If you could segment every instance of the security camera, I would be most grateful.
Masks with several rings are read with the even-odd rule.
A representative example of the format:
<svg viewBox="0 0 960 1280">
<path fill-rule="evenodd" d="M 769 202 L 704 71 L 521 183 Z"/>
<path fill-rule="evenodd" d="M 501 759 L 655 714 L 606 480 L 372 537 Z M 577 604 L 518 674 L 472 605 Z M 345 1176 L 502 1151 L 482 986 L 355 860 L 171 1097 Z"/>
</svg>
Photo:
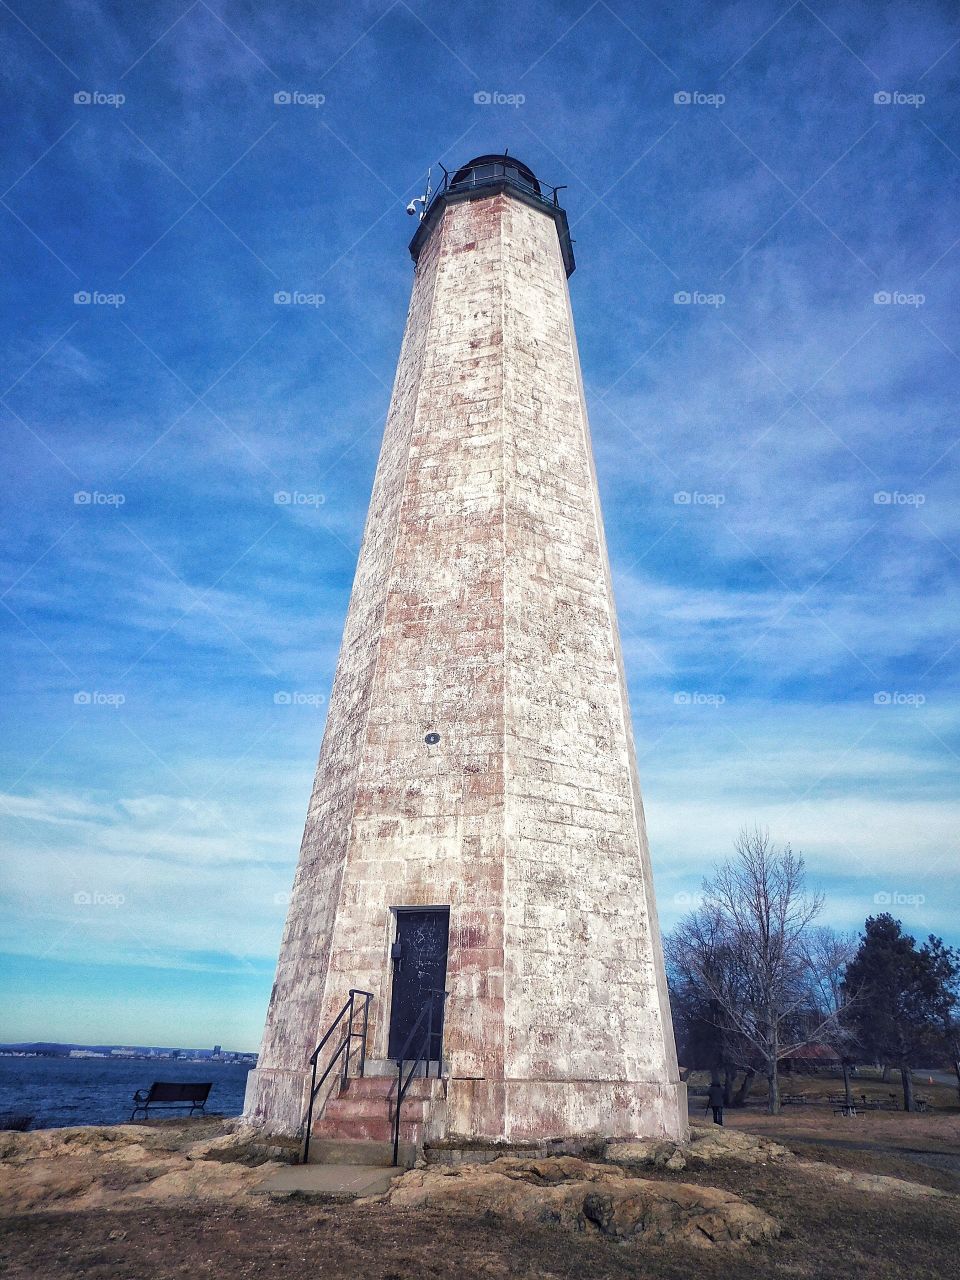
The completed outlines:
<svg viewBox="0 0 960 1280">
<path fill-rule="evenodd" d="M 431 171 L 428 171 L 426 188 L 424 194 L 413 198 L 406 206 L 406 211 L 409 216 L 419 215 L 421 220 L 425 217 L 427 208 L 430 202 L 432 193 L 431 178 Z"/>
</svg>

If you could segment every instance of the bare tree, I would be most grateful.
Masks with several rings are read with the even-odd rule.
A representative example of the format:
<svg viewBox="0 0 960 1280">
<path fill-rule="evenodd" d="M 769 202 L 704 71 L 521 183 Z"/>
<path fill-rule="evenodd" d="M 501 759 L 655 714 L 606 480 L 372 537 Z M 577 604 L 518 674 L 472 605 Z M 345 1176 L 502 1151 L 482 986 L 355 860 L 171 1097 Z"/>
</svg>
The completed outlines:
<svg viewBox="0 0 960 1280">
<path fill-rule="evenodd" d="M 737 1031 L 724 1009 L 738 998 L 741 972 L 719 917 L 714 911 L 700 910 L 691 914 L 663 941 L 671 995 L 671 1002 L 679 1045 L 690 1063 L 699 1068 L 709 1068 L 713 1079 L 723 1083 L 726 1105 L 742 1103 L 756 1070 L 742 1065 L 749 1054 L 749 1047 L 740 1044 Z M 736 1073 L 742 1069 L 744 1073 L 743 1085 L 735 1099 L 733 1090 Z M 715 996 L 716 991 L 725 993 L 722 1001 Z M 709 973 L 709 983 L 702 976 Z"/>
<path fill-rule="evenodd" d="M 768 1110 L 774 1114 L 780 1110 L 777 1064 L 811 1039 L 823 1039 L 827 1028 L 837 1022 L 837 1012 L 831 1012 L 812 1028 L 807 1024 L 814 978 L 809 942 L 812 925 L 823 906 L 822 894 L 807 894 L 803 856 L 773 844 L 768 831 L 743 829 L 736 840 L 734 857 L 720 867 L 713 878 L 704 882 L 705 902 L 679 925 L 670 943 L 671 956 L 721 1012 L 730 1048 L 745 1070 L 760 1068 L 768 1083 Z"/>
<path fill-rule="evenodd" d="M 841 1063 L 846 1101 L 853 1102 L 850 1073 L 859 1045 L 852 1018 L 857 996 L 846 983 L 847 968 L 857 952 L 858 942 L 854 935 L 839 933 L 828 927 L 818 927 L 811 931 L 808 942 L 808 966 L 811 985 L 811 1003 L 816 1030 L 809 1037 L 830 1045 L 836 1051 Z"/>
</svg>

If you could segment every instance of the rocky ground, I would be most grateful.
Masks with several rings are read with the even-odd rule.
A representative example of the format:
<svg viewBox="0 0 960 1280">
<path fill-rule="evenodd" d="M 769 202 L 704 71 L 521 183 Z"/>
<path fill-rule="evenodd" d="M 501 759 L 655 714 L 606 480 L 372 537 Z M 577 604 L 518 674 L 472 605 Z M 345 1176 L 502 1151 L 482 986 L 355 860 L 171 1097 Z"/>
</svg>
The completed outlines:
<svg viewBox="0 0 960 1280">
<path fill-rule="evenodd" d="M 615 1165 L 587 1161 L 566 1155 L 539 1159 L 504 1158 L 482 1165 L 413 1170 L 397 1182 L 385 1198 L 389 1205 L 402 1208 L 429 1208 L 494 1216 L 532 1225 L 552 1224 L 578 1233 L 592 1232 L 619 1242 L 681 1243 L 698 1248 L 744 1245 L 774 1239 L 781 1233 L 777 1221 L 729 1191 L 642 1178 Z"/>
<path fill-rule="evenodd" d="M 584 1158 L 570 1154 L 538 1158 L 513 1154 L 485 1164 L 429 1165 L 407 1172 L 382 1199 L 347 1205 L 271 1201 L 256 1187 L 290 1153 L 253 1144 L 228 1121 L 201 1120 L 0 1135 L 0 1275 L 6 1280 L 92 1276 L 96 1280 L 157 1280 L 288 1276 L 295 1271 L 322 1272 L 325 1277 L 540 1277 L 697 1277 L 744 1280 L 775 1276 L 799 1280 L 867 1274 L 876 1280 L 907 1273 L 915 1280 L 950 1274 L 960 1231 L 960 1197 L 951 1193 L 951 1174 L 912 1167 L 912 1177 L 901 1177 L 901 1161 L 889 1173 L 876 1155 L 870 1168 L 843 1167 L 741 1129 L 695 1128 L 689 1144 L 654 1142 L 609 1144 Z"/>
<path fill-rule="evenodd" d="M 147 1125 L 95 1126 L 25 1132 L 0 1132 L 0 1214 L 9 1215 L 46 1211 L 112 1210 L 165 1201 L 231 1201 L 248 1193 L 264 1177 L 265 1167 L 276 1168 L 280 1163 L 268 1163 L 282 1152 L 246 1141 L 235 1132 L 236 1121 L 204 1120 Z"/>
</svg>

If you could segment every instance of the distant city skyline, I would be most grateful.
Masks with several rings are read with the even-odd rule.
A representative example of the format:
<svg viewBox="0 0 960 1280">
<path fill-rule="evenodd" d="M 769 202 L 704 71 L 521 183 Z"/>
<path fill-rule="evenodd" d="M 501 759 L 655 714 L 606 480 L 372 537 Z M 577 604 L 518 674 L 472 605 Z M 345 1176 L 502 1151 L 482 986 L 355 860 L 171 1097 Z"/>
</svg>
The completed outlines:
<svg viewBox="0 0 960 1280">
<path fill-rule="evenodd" d="M 97 1045 L 52 1041 L 27 1041 L 0 1044 L 0 1054 L 23 1053 L 45 1054 L 65 1051 L 68 1056 L 99 1058 L 110 1056 L 132 1056 L 187 1060 L 214 1060 L 233 1061 L 239 1059 L 254 1059 L 257 1053 L 251 1050 L 241 1051 L 222 1050 L 220 1046 L 209 1048 L 142 1045 Z"/>
<path fill-rule="evenodd" d="M 6 690 L 0 760 L 0 1039 L 258 1046 L 411 285 L 409 200 L 422 192 L 427 170 L 506 147 L 564 192 L 578 263 L 571 285 L 631 698 L 661 924 L 669 930 L 743 826 L 758 823 L 806 854 L 811 884 L 826 891 L 823 922 L 848 931 L 887 909 L 912 933 L 959 943 L 957 579 L 958 150 L 952 134 L 960 64 L 953 8 L 760 3 L 740 9 L 688 0 L 666 12 L 585 0 L 458 8 L 431 0 L 318 7 L 229 1 L 143 6 L 12 4 L 0 12 L 9 126 L 0 217 L 4 268 L 2 446 L 10 487 L 0 569 Z"/>
</svg>

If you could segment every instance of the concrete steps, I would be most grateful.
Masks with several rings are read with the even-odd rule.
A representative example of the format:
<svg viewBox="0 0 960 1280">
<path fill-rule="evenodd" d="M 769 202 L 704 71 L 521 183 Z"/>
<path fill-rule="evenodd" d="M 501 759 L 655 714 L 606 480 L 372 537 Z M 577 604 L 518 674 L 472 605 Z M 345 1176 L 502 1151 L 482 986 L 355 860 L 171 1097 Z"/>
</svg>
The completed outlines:
<svg viewBox="0 0 960 1280">
<path fill-rule="evenodd" d="M 345 1087 L 327 1101 L 322 1113 L 314 1121 L 311 1140 L 311 1162 L 317 1141 L 329 1141 L 335 1143 L 390 1144 L 391 1160 L 398 1078 L 394 1076 L 379 1075 L 348 1079 Z M 433 1107 L 444 1100 L 444 1082 L 433 1078 L 415 1078 L 409 1085 L 402 1104 L 400 1131 L 401 1143 L 414 1149 L 421 1148 L 428 1135 L 428 1127 Z"/>
<path fill-rule="evenodd" d="M 343 1140 L 312 1138 L 309 1151 L 309 1165 L 350 1166 L 392 1168 L 393 1150 L 392 1138 L 389 1142 L 363 1140 Z M 401 1141 L 398 1153 L 398 1162 L 400 1169 L 412 1168 L 418 1155 L 418 1148 L 414 1143 Z"/>
</svg>

